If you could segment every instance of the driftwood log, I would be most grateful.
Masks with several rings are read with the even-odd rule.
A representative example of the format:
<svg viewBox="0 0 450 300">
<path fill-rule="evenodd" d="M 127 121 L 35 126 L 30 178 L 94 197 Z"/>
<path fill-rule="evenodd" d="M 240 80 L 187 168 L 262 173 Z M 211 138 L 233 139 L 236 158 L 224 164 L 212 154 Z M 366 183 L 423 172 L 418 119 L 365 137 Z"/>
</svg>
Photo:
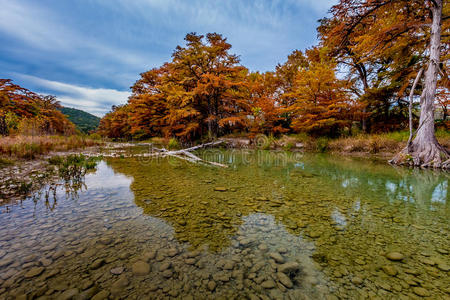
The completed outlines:
<svg viewBox="0 0 450 300">
<path fill-rule="evenodd" d="M 193 154 L 191 152 L 199 149 L 218 145 L 224 143 L 224 141 L 215 141 L 213 142 L 207 143 L 199 145 L 184 149 L 178 150 L 170 151 L 164 148 L 160 149 L 161 148 L 156 148 L 152 146 L 152 152 L 147 156 L 154 157 L 165 157 L 169 156 L 173 157 L 193 163 L 198 163 L 200 164 L 216 166 L 225 168 L 228 167 L 227 165 L 215 162 L 208 161 L 204 160 Z"/>
</svg>

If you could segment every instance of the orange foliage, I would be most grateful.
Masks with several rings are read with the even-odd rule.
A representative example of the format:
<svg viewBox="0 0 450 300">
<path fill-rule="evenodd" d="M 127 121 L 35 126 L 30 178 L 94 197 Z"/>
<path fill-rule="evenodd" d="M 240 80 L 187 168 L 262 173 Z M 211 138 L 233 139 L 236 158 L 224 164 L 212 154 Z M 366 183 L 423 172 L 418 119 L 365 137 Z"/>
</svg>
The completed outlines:
<svg viewBox="0 0 450 300">
<path fill-rule="evenodd" d="M 353 101 L 347 92 L 348 82 L 344 80 L 337 79 L 335 73 L 336 64 L 326 56 L 325 49 L 314 48 L 307 51 L 308 65 L 301 68 L 298 72 L 291 92 L 288 96 L 297 100 L 288 109 L 293 115 L 292 127 L 296 132 L 300 131 L 307 132 L 314 135 L 339 135 L 342 128 L 351 126 L 352 115 L 354 106 Z"/>
<path fill-rule="evenodd" d="M 67 135 L 75 133 L 75 126 L 57 109 L 61 107 L 54 96 L 44 96 L 38 95 L 18 85 L 12 83 L 11 79 L 0 79 L 0 134 L 5 135 L 17 133 L 28 135 L 53 134 L 63 134 Z"/>
</svg>

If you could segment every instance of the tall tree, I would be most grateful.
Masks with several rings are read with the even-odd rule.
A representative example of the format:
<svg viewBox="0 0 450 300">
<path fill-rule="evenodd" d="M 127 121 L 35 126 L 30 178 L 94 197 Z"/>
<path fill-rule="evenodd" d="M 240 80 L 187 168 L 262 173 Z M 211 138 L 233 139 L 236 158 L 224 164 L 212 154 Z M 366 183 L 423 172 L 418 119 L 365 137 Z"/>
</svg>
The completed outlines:
<svg viewBox="0 0 450 300">
<path fill-rule="evenodd" d="M 439 71 L 440 51 L 441 47 L 447 47 L 441 43 L 441 31 L 442 11 L 448 12 L 448 3 L 444 5 L 443 0 L 341 0 L 338 4 L 332 7 L 331 12 L 334 17 L 322 20 L 319 30 L 324 43 L 333 47 L 341 56 L 345 58 L 344 62 L 351 61 L 349 65 L 359 73 L 364 87 L 364 93 L 368 92 L 370 87 L 369 82 L 373 83 L 380 82 L 376 79 L 382 72 L 388 75 L 381 81 L 390 83 L 396 79 L 394 71 L 406 67 L 407 74 L 400 79 L 396 98 L 407 98 L 407 87 L 412 87 L 415 76 L 421 67 L 426 66 L 425 81 L 420 85 L 423 89 L 420 102 L 421 108 L 419 126 L 416 137 L 411 144 L 391 161 L 397 163 L 407 163 L 424 166 L 442 166 L 448 164 L 443 162 L 449 158 L 447 151 L 437 143 L 434 133 L 434 109 L 436 86 Z M 363 79 L 370 78 L 364 74 L 372 74 L 373 79 L 368 81 Z M 448 15 L 445 20 L 444 28 L 448 28 Z M 366 72 L 372 69 L 376 72 Z"/>
<path fill-rule="evenodd" d="M 347 92 L 347 81 L 336 78 L 336 65 L 332 59 L 327 55 L 326 49 L 314 48 L 306 51 L 308 64 L 304 67 L 301 67 L 297 73 L 292 92 L 286 95 L 296 100 L 288 109 L 293 115 L 292 127 L 294 131 L 300 132 L 301 131 L 316 135 L 327 135 L 335 136 L 339 135 L 342 128 L 351 126 L 353 103 Z"/>
</svg>

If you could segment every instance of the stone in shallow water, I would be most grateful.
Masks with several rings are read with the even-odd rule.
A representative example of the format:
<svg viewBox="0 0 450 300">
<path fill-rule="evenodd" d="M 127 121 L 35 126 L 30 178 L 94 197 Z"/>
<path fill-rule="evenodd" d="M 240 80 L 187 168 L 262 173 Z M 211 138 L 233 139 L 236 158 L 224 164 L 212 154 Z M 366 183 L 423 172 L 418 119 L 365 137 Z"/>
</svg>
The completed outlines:
<svg viewBox="0 0 450 300">
<path fill-rule="evenodd" d="M 24 275 L 25 277 L 26 278 L 31 278 L 39 275 L 46 269 L 43 267 L 35 267 L 31 269 Z"/>
<path fill-rule="evenodd" d="M 392 276 L 396 276 L 398 273 L 397 269 L 393 266 L 387 265 L 383 266 L 382 265 L 382 270 L 388 275 Z"/>
<path fill-rule="evenodd" d="M 162 272 L 162 276 L 165 278 L 169 278 L 172 277 L 173 273 L 170 269 L 166 269 L 166 270 Z"/>
<path fill-rule="evenodd" d="M 105 290 L 103 290 L 93 296 L 91 300 L 103 300 L 108 298 L 109 294 L 109 292 Z"/>
<path fill-rule="evenodd" d="M 288 288 L 292 288 L 293 286 L 293 284 L 289 277 L 286 274 L 279 272 L 278 271 L 277 276 L 278 280 L 286 287 Z"/>
<path fill-rule="evenodd" d="M 161 264 L 159 268 L 159 272 L 160 270 L 161 272 L 166 270 L 170 268 L 171 267 L 171 263 L 169 262 L 165 262 Z"/>
<path fill-rule="evenodd" d="M 132 266 L 132 272 L 134 275 L 141 276 L 148 274 L 150 271 L 150 265 L 142 261 L 136 261 Z"/>
<path fill-rule="evenodd" d="M 214 289 L 215 289 L 217 285 L 215 281 L 211 280 L 210 280 L 207 285 L 207 286 L 210 291 L 214 291 Z"/>
<path fill-rule="evenodd" d="M 60 295 L 55 299 L 59 300 L 67 300 L 71 299 L 76 296 L 79 292 L 78 289 L 75 288 L 67 290 Z"/>
<path fill-rule="evenodd" d="M 430 296 L 430 292 L 427 290 L 421 287 L 414 287 L 413 290 L 414 293 L 419 296 L 424 297 Z"/>
<path fill-rule="evenodd" d="M 266 289 L 271 289 L 276 287 L 276 283 L 271 279 L 267 280 L 261 283 L 261 287 L 265 288 Z"/>
<path fill-rule="evenodd" d="M 281 264 L 284 263 L 285 259 L 281 256 L 282 255 L 276 252 L 271 252 L 270 254 L 269 252 L 269 257 L 273 258 L 276 262 Z"/>
<path fill-rule="evenodd" d="M 99 268 L 104 265 L 105 261 L 104 259 L 98 259 L 94 261 L 90 266 L 91 269 L 94 270 Z"/>
<path fill-rule="evenodd" d="M 363 283 L 363 279 L 360 277 L 356 276 L 352 278 L 352 283 L 356 285 L 359 285 Z"/>
<path fill-rule="evenodd" d="M 278 271 L 284 273 L 289 273 L 298 271 L 300 269 L 300 265 L 296 262 L 288 262 L 283 264 L 279 266 L 278 267 Z"/>
<path fill-rule="evenodd" d="M 124 269 L 123 267 L 117 267 L 115 268 L 114 268 L 110 270 L 111 274 L 115 275 L 119 275 L 123 273 Z"/>
<path fill-rule="evenodd" d="M 450 266 L 444 263 L 440 263 L 437 265 L 438 266 L 436 267 L 442 271 L 446 272 L 450 271 Z"/>
<path fill-rule="evenodd" d="M 396 261 L 400 261 L 404 259 L 404 255 L 398 252 L 389 252 L 386 256 L 389 260 Z"/>
<path fill-rule="evenodd" d="M 224 192 L 228 190 L 226 187 L 216 187 L 215 186 L 214 191 Z"/>
</svg>

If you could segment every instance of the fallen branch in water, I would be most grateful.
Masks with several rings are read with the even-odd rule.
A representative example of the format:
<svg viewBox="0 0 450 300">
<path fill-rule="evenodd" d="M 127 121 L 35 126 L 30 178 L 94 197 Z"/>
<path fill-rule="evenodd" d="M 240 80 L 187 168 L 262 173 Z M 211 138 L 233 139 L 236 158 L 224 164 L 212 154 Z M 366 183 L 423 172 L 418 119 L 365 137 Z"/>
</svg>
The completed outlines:
<svg viewBox="0 0 450 300">
<path fill-rule="evenodd" d="M 206 161 L 191 153 L 190 151 L 192 151 L 206 147 L 218 145 L 223 143 L 223 141 L 217 141 L 213 142 L 207 143 L 180 150 L 169 151 L 164 148 L 160 149 L 158 148 L 152 147 L 152 153 L 148 156 L 157 157 L 162 157 L 171 156 L 180 159 L 188 161 L 192 163 L 197 163 L 227 168 L 228 166 L 224 164 L 218 163 L 216 162 Z M 158 151 L 154 154 L 153 151 Z"/>
</svg>

